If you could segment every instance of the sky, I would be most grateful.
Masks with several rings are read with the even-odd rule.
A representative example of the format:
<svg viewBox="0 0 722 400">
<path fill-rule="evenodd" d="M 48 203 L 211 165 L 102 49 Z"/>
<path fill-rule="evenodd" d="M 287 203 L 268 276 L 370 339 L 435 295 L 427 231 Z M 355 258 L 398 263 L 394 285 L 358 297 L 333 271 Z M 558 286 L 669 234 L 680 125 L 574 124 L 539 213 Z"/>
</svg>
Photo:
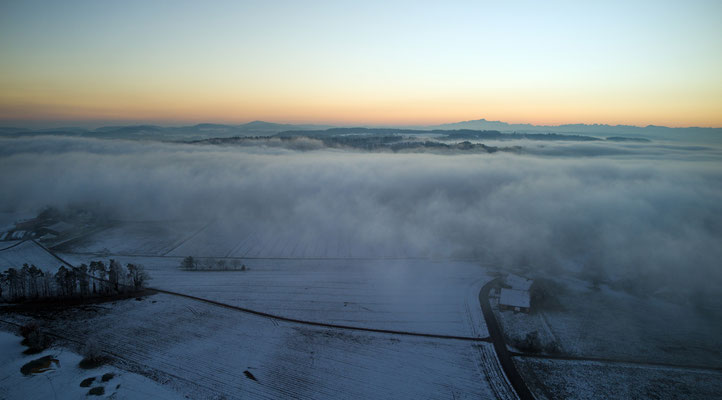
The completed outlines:
<svg viewBox="0 0 722 400">
<path fill-rule="evenodd" d="M 91 125 L 144 122 L 174 124 L 205 122 L 240 123 L 256 120 L 293 123 L 423 125 L 482 118 L 517 123 L 551 124 L 580 123 L 722 127 L 722 1 L 607 1 L 603 2 L 527 1 L 300 1 L 128 1 L 118 2 L 78 1 L 1 1 L 0 14 L 0 126 L 56 124 Z"/>
</svg>

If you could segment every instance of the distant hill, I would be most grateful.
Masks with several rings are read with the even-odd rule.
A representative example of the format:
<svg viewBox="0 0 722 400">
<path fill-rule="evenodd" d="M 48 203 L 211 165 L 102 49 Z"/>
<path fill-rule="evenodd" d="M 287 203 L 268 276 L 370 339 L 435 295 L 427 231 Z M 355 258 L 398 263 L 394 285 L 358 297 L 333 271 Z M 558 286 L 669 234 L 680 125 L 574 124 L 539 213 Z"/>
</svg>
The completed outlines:
<svg viewBox="0 0 722 400">
<path fill-rule="evenodd" d="M 696 127 L 674 128 L 650 125 L 645 127 L 627 125 L 583 124 L 570 124 L 554 126 L 523 124 L 511 124 L 500 121 L 489 121 L 485 119 L 481 119 L 424 127 L 429 130 L 456 130 L 460 129 L 483 130 L 496 130 L 506 133 L 550 133 L 599 136 L 603 137 L 612 136 L 619 140 L 619 136 L 648 139 L 701 142 L 712 143 L 722 143 L 722 128 L 704 128 Z"/>
<path fill-rule="evenodd" d="M 386 127 L 371 128 L 367 127 L 342 128 L 325 125 L 295 124 L 281 124 L 262 121 L 255 121 L 238 125 L 203 123 L 195 125 L 174 127 L 150 125 L 110 126 L 95 129 L 73 128 L 30 129 L 7 127 L 0 127 L 0 137 L 10 137 L 52 135 L 139 140 L 180 141 L 202 140 L 212 138 L 250 137 L 279 135 L 289 136 L 328 136 L 350 134 L 362 134 L 377 135 L 400 134 L 410 135 L 428 133 L 442 134 L 446 131 L 462 132 L 466 131 L 526 134 L 528 138 L 540 140 L 584 140 L 588 137 L 602 140 L 621 141 L 668 140 L 707 143 L 722 143 L 722 128 L 701 128 L 697 127 L 673 128 L 651 125 L 644 127 L 626 125 L 580 124 L 572 124 L 553 126 L 525 124 L 510 124 L 505 122 L 480 119 L 432 126 Z M 545 136 L 533 137 L 540 134 L 560 135 L 564 137 Z M 485 134 L 484 138 L 491 139 L 491 134 Z"/>
<path fill-rule="evenodd" d="M 110 126 L 93 129 L 73 128 L 29 129 L 6 127 L 0 127 L 0 136 L 10 137 L 52 135 L 116 139 L 173 141 L 182 140 L 200 140 L 209 138 L 226 137 L 269 136 L 288 130 L 300 131 L 324 129 L 330 128 L 330 126 L 318 125 L 307 125 L 279 124 L 260 121 L 254 121 L 245 124 L 237 125 L 230 125 L 206 123 L 188 126 L 169 127 L 150 125 Z"/>
<path fill-rule="evenodd" d="M 371 128 L 355 127 L 353 128 L 333 128 L 322 130 L 296 130 L 280 132 L 274 136 L 281 137 L 306 137 L 322 139 L 336 137 L 353 135 L 358 136 L 414 136 L 431 135 L 437 140 L 518 140 L 522 139 L 529 140 L 552 141 L 600 141 L 604 140 L 615 141 L 649 141 L 643 138 L 624 137 L 618 136 L 606 138 L 587 135 L 548 133 L 525 133 L 521 132 L 503 133 L 498 130 L 450 129 L 435 129 L 431 130 L 390 128 Z"/>
</svg>

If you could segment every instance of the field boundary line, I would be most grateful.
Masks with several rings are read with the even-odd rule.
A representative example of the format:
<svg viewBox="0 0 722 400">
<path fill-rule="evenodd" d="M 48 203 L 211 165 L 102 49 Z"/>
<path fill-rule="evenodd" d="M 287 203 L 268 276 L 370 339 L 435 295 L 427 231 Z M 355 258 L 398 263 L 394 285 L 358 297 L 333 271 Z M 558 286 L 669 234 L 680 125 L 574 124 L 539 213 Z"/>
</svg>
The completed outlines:
<svg viewBox="0 0 722 400">
<path fill-rule="evenodd" d="M 0 251 L 2 251 L 6 250 L 11 249 L 23 243 L 28 240 L 21 240 L 17 242 L 19 243 L 15 243 L 7 247 L 0 249 Z"/>
<path fill-rule="evenodd" d="M 367 332 L 388 334 L 429 338 L 491 343 L 491 337 L 477 337 L 461 336 L 426 333 L 362 327 L 313 321 L 305 320 L 282 316 L 265 312 L 228 304 L 191 295 L 155 288 L 147 288 L 149 290 L 168 295 L 181 297 L 209 304 L 276 320 L 291 323 L 325 328 L 329 328 Z"/>
<path fill-rule="evenodd" d="M 477 342 L 492 342 L 491 337 L 477 337 L 461 336 L 427 333 L 403 331 L 375 328 L 370 328 L 337 324 L 305 320 L 282 316 L 238 306 L 228 304 L 182 293 L 149 287 L 148 286 L 147 290 L 174 296 L 181 297 L 229 309 L 254 315 L 295 324 L 355 331 L 398 335 L 430 338 L 455 340 Z M 62 258 L 46 247 L 32 240 L 38 245 L 54 257 L 72 268 L 76 269 L 76 267 Z"/>
<path fill-rule="evenodd" d="M 534 354 L 510 351 L 511 356 L 515 357 L 570 361 L 582 361 L 606 363 L 624 364 L 628 364 L 653 367 L 674 368 L 678 369 L 701 370 L 707 371 L 722 372 L 722 367 L 675 364 L 671 363 L 644 361 L 608 358 L 556 355 Z"/>
<path fill-rule="evenodd" d="M 163 253 L 161 256 L 165 256 L 175 250 L 182 246 L 184 244 L 191 240 L 204 231 L 217 221 L 213 220 L 183 240 L 175 246 L 173 247 L 169 250 Z"/>
</svg>

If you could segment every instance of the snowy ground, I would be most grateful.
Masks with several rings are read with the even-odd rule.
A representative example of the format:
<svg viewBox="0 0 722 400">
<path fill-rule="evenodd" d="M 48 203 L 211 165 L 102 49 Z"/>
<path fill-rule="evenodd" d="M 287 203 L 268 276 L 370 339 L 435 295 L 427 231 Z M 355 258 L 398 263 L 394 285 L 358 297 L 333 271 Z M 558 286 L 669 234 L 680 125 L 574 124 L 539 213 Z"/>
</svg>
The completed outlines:
<svg viewBox="0 0 722 400">
<path fill-rule="evenodd" d="M 4 245 L 9 242 L 0 243 L 4 246 L 0 247 L 0 271 L 4 271 L 9 268 L 22 268 L 23 264 L 34 265 L 42 270 L 55 272 L 64 263 L 59 260 L 46 251 L 43 247 L 32 241 L 25 241 L 23 242 L 15 242 L 6 246 Z"/>
<path fill-rule="evenodd" d="M 290 232 L 260 233 L 247 226 L 237 226 L 216 222 L 192 228 L 160 227 L 159 223 L 125 224 L 94 234 L 65 249 L 63 257 L 76 264 L 93 260 L 114 258 L 123 263 L 133 262 L 144 265 L 153 278 L 151 286 L 288 317 L 330 323 L 364 327 L 449 335 L 483 337 L 488 336 L 478 303 L 478 290 L 491 278 L 478 263 L 458 261 L 436 261 L 404 258 L 413 253 L 405 248 L 341 239 L 329 242 L 316 242 L 314 237 Z M 245 272 L 191 272 L 178 270 L 182 256 L 238 258 L 251 269 Z"/>
<path fill-rule="evenodd" d="M 26 348 L 20 344 L 22 338 L 6 331 L 0 331 L 0 399 L 15 399 L 34 400 L 59 398 L 66 399 L 83 399 L 91 388 L 103 387 L 105 394 L 93 398 L 132 399 L 144 398 L 151 399 L 179 399 L 184 397 L 141 375 L 130 373 L 108 365 L 89 370 L 79 369 L 78 364 L 82 357 L 62 347 L 53 347 L 38 354 L 30 355 L 21 354 Z M 21 372 L 21 367 L 27 363 L 45 356 L 53 356 L 59 363 L 51 363 L 52 368 L 44 372 L 25 376 Z M 79 383 L 88 378 L 95 378 L 90 387 L 81 387 Z M 105 382 L 101 379 L 104 374 L 113 374 L 112 378 Z M 8 325 L 0 324 L 0 328 L 7 329 Z"/>
<path fill-rule="evenodd" d="M 63 245 L 62 247 L 68 247 L 79 253 L 99 253 L 155 255 L 162 255 L 177 247 L 191 235 L 205 226 L 204 224 L 188 222 L 149 221 L 145 222 L 123 222 Z"/>
<path fill-rule="evenodd" d="M 516 357 L 515 361 L 527 384 L 539 400 L 546 399 L 647 399 L 665 400 L 670 399 L 722 399 L 722 372 L 716 371 L 686 369 L 592 362 L 530 359 L 520 359 Z"/>
<path fill-rule="evenodd" d="M 479 289 L 491 278 L 478 263 L 455 261 L 397 260 L 243 260 L 250 271 L 183 271 L 179 269 L 181 258 L 139 257 L 113 257 L 123 263 L 131 262 L 143 264 L 152 276 L 151 286 L 283 316 L 320 322 L 375 328 L 459 336 L 488 337 L 478 300 Z M 99 257 L 66 254 L 68 261 L 75 263 L 88 262 Z"/>
<path fill-rule="evenodd" d="M 92 338 L 100 342 L 103 348 L 117 355 L 127 368 L 151 374 L 177 391 L 192 398 L 289 398 L 308 399 L 337 398 L 342 392 L 344 398 L 437 398 L 462 399 L 495 398 L 495 392 L 502 398 L 510 398 L 509 388 L 503 383 L 492 346 L 488 343 L 424 338 L 310 327 L 281 322 L 182 298 L 159 294 L 139 301 L 129 300 L 69 310 L 44 319 L 42 315 L 35 315 L 51 331 L 83 341 Z M 23 324 L 29 317 L 14 315 L 15 322 Z"/>
<path fill-rule="evenodd" d="M 718 318 L 703 314 L 691 307 L 679 305 L 653 297 L 642 298 L 603 286 L 599 290 L 591 288 L 589 284 L 575 280 L 567 279 L 558 281 L 564 285 L 564 289 L 556 293 L 562 308 L 558 310 L 544 310 L 530 314 L 515 314 L 510 311 L 500 312 L 500 319 L 507 335 L 522 338 L 529 332 L 537 331 L 543 343 L 556 342 L 564 354 L 582 357 L 607 358 L 722 368 L 722 321 Z"/>
<path fill-rule="evenodd" d="M 209 223 L 150 221 L 146 222 L 125 222 L 104 230 L 94 233 L 63 247 L 62 251 L 80 253 L 106 253 L 126 255 L 156 255 L 210 257 L 267 258 L 415 258 L 431 256 L 431 249 L 422 249 L 401 243 L 388 243 L 360 237 L 337 237 L 332 240 L 319 240 L 317 235 L 280 229 L 270 230 L 264 227 L 231 224 L 224 221 L 216 221 Z M 435 247 L 435 253 L 443 250 Z"/>
</svg>

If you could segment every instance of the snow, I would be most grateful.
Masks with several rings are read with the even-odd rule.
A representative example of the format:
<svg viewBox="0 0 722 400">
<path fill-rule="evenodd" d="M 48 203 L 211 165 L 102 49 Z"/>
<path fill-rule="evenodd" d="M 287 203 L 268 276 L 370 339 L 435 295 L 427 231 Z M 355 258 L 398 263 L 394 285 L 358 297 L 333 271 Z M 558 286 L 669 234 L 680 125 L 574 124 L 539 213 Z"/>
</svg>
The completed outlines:
<svg viewBox="0 0 722 400">
<path fill-rule="evenodd" d="M 550 399 L 659 399 L 713 399 L 722 397 L 722 371 L 699 370 L 625 364 L 614 364 L 585 361 L 547 360 L 516 357 L 515 362 L 524 376 L 527 384 L 539 400 Z"/>
<path fill-rule="evenodd" d="M 499 304 L 513 307 L 528 308 L 530 307 L 530 299 L 528 291 L 518 290 L 502 288 L 500 294 Z"/>
<path fill-rule="evenodd" d="M 483 377 L 488 371 L 499 371 L 492 345 L 488 343 L 415 337 L 324 328 L 287 323 L 170 295 L 158 294 L 139 301 L 129 300 L 76 309 L 60 318 L 46 320 L 47 328 L 61 335 L 83 341 L 92 338 L 117 356 L 124 368 L 153 375 L 178 392 L 193 398 L 238 398 L 271 399 L 283 398 L 316 399 L 337 398 L 341 394 L 347 399 L 388 398 L 448 398 L 465 399 L 494 398 L 496 392 L 504 393 L 503 381 L 496 382 L 498 376 L 489 372 L 489 380 Z M 24 316 L 15 315 L 16 322 L 23 323 Z M 246 378 L 245 371 L 251 373 L 257 380 Z"/>
<path fill-rule="evenodd" d="M 43 247 L 33 241 L 26 241 L 22 242 L 17 242 L 13 245 L 0 249 L 0 271 L 4 271 L 9 268 L 22 268 L 23 264 L 34 265 L 44 271 L 48 271 L 55 272 L 60 266 L 65 264 L 46 251 Z"/>
<path fill-rule="evenodd" d="M 142 373 L 191 398 L 337 398 L 340 392 L 347 398 L 432 398 L 515 398 L 500 368 L 491 343 L 439 339 L 316 327 L 279 321 L 170 295 L 158 294 L 139 301 L 127 300 L 72 309 L 51 318 L 41 318 L 48 330 L 74 340 L 94 339 L 117 358 L 116 364 L 125 370 Z M 364 327 L 479 337 L 488 336 L 478 301 L 479 290 L 490 278 L 479 264 L 466 262 L 397 260 L 243 260 L 251 270 L 243 272 L 182 271 L 178 267 L 182 257 L 134 257 L 112 256 L 122 262 L 140 262 L 148 268 L 155 286 L 292 317 Z M 37 245 L 31 246 L 24 243 L 15 256 L 22 259 L 49 254 Z M 74 264 L 99 258 L 92 255 L 60 254 Z M 19 324 L 29 321 L 30 317 L 7 315 Z M 243 371 L 251 373 L 257 380 L 250 380 Z"/>
<path fill-rule="evenodd" d="M 408 244 L 369 240 L 358 237 L 337 237 L 331 240 L 320 240 L 317 235 L 301 232 L 246 225 L 236 225 L 223 220 L 210 223 L 190 222 L 146 221 L 144 222 L 124 222 L 87 236 L 64 247 L 64 252 L 99 254 L 105 253 L 132 256 L 178 256 L 211 257 L 312 259 L 326 258 L 331 259 L 364 258 L 399 259 L 404 258 L 427 258 L 432 251 L 436 257 L 449 253 L 449 249 L 433 248 L 415 248 Z"/>
<path fill-rule="evenodd" d="M 94 233 L 88 236 L 63 246 L 72 245 L 73 251 L 80 253 L 95 253 L 100 254 L 104 253 L 138 255 L 162 255 L 172 250 L 199 229 L 202 225 L 190 222 L 164 222 L 151 221 L 147 222 L 125 222 Z"/>
<path fill-rule="evenodd" d="M 528 291 L 533 283 L 533 280 L 509 273 L 505 279 L 505 283 L 513 289 L 523 291 Z"/>
<path fill-rule="evenodd" d="M 123 263 L 138 263 L 144 265 L 151 277 L 150 286 L 287 317 L 329 323 L 374 328 L 459 336 L 488 337 L 477 295 L 482 285 L 492 279 L 483 267 L 476 263 L 459 261 L 405 260 L 242 260 L 250 271 L 184 271 L 179 269 L 181 258 L 159 257 L 112 257 Z M 63 254 L 63 257 L 76 264 L 102 258 L 90 256 Z"/>
<path fill-rule="evenodd" d="M 80 369 L 78 364 L 82 357 L 62 347 L 54 347 L 34 355 L 23 355 L 25 347 L 20 344 L 21 338 L 5 331 L 0 331 L 0 399 L 23 399 L 27 400 L 60 398 L 71 399 L 84 398 L 91 387 L 103 386 L 106 394 L 97 398 L 132 399 L 144 398 L 163 399 L 182 399 L 182 396 L 145 377 L 124 371 L 109 365 L 90 370 Z M 30 361 L 49 355 L 60 361 L 50 370 L 42 373 L 25 376 L 20 371 L 22 366 Z M 80 387 L 80 381 L 95 376 L 94 384 L 89 387 Z M 101 382 L 101 376 L 110 372 L 115 376 L 107 382 Z"/>
<path fill-rule="evenodd" d="M 589 283 L 572 279 L 559 279 L 560 288 L 554 292 L 560 307 L 553 309 L 538 308 L 531 314 L 515 314 L 508 311 L 498 312 L 507 338 L 524 338 L 527 333 L 536 331 L 543 343 L 557 343 L 563 354 L 581 357 L 609 358 L 689 365 L 697 365 L 722 368 L 722 342 L 719 309 L 714 316 L 686 305 L 675 304 L 668 301 L 652 297 L 639 297 L 604 286 L 600 289 L 593 289 Z"/>
</svg>

